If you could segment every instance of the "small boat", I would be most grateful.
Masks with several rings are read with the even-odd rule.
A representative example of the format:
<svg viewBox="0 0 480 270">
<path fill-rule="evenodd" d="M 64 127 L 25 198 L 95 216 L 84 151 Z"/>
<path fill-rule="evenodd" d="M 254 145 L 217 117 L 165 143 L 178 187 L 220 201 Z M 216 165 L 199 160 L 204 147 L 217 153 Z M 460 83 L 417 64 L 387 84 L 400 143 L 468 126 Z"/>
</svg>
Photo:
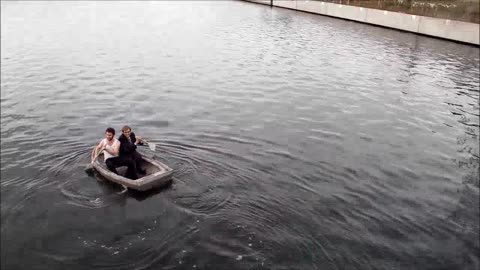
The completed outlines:
<svg viewBox="0 0 480 270">
<path fill-rule="evenodd" d="M 93 164 L 93 167 L 104 177 L 108 180 L 121 185 L 124 187 L 140 191 L 146 191 L 155 188 L 164 186 L 170 183 L 173 172 L 173 169 L 158 161 L 142 155 L 142 159 L 141 168 L 146 170 L 146 175 L 135 180 L 124 177 L 127 170 L 125 166 L 117 168 L 118 175 L 112 172 L 105 165 L 103 152 L 101 153 Z"/>
</svg>

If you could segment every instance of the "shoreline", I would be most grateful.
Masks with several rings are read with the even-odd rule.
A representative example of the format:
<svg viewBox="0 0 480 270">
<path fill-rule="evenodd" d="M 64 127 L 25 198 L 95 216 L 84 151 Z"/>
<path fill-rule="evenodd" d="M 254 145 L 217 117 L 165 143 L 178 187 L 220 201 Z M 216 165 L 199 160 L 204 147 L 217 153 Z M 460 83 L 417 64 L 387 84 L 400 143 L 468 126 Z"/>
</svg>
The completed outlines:
<svg viewBox="0 0 480 270">
<path fill-rule="evenodd" d="M 320 15 L 343 19 L 398 30 L 447 40 L 471 45 L 480 46 L 480 24 L 444 19 L 394 12 L 383 10 L 353 6 L 330 3 L 318 1 L 300 0 L 241 0 L 249 2 L 299 11 Z"/>
</svg>

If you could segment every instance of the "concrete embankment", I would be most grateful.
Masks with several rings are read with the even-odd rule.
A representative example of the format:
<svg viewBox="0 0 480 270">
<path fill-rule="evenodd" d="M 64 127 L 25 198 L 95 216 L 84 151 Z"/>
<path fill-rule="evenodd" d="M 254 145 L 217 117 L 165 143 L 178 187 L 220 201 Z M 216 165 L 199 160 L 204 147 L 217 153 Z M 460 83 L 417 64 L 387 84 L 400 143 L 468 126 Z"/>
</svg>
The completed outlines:
<svg viewBox="0 0 480 270">
<path fill-rule="evenodd" d="M 480 25 L 478 24 L 437 18 L 427 17 L 367 8 L 337 4 L 318 1 L 300 0 L 244 0 L 251 2 L 302 11 L 350 20 L 375 25 L 411 32 L 454 41 L 476 45 L 480 45 Z"/>
</svg>

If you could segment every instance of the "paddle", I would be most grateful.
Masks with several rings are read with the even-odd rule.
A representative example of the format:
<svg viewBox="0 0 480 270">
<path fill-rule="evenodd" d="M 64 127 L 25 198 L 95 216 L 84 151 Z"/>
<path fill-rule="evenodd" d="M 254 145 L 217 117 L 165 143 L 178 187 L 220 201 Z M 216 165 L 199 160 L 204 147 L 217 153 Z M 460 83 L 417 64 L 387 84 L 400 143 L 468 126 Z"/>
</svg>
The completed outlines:
<svg viewBox="0 0 480 270">
<path fill-rule="evenodd" d="M 154 143 L 148 142 L 147 140 L 143 139 L 140 140 L 144 143 L 147 143 L 150 149 L 150 150 L 155 151 L 156 147 L 156 144 Z"/>
</svg>

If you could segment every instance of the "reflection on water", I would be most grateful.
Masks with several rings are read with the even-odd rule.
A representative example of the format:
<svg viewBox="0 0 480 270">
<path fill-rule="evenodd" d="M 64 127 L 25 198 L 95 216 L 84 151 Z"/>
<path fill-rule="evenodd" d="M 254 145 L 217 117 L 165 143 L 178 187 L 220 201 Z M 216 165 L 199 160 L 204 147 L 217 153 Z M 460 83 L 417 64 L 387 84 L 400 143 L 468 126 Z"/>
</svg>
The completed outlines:
<svg viewBox="0 0 480 270">
<path fill-rule="evenodd" d="M 350 22 L 241 2 L 55 2 L 2 2 L 1 71 L 1 269 L 242 269 L 474 269 L 479 267 L 479 145 L 479 48 Z M 145 155 L 153 156 L 176 170 L 170 187 L 145 193 L 131 192 L 120 194 L 121 188 L 84 172 L 92 145 L 99 141 L 107 125 L 120 129 L 125 123 L 157 145 L 154 153 L 147 147 L 140 149 Z"/>
</svg>

